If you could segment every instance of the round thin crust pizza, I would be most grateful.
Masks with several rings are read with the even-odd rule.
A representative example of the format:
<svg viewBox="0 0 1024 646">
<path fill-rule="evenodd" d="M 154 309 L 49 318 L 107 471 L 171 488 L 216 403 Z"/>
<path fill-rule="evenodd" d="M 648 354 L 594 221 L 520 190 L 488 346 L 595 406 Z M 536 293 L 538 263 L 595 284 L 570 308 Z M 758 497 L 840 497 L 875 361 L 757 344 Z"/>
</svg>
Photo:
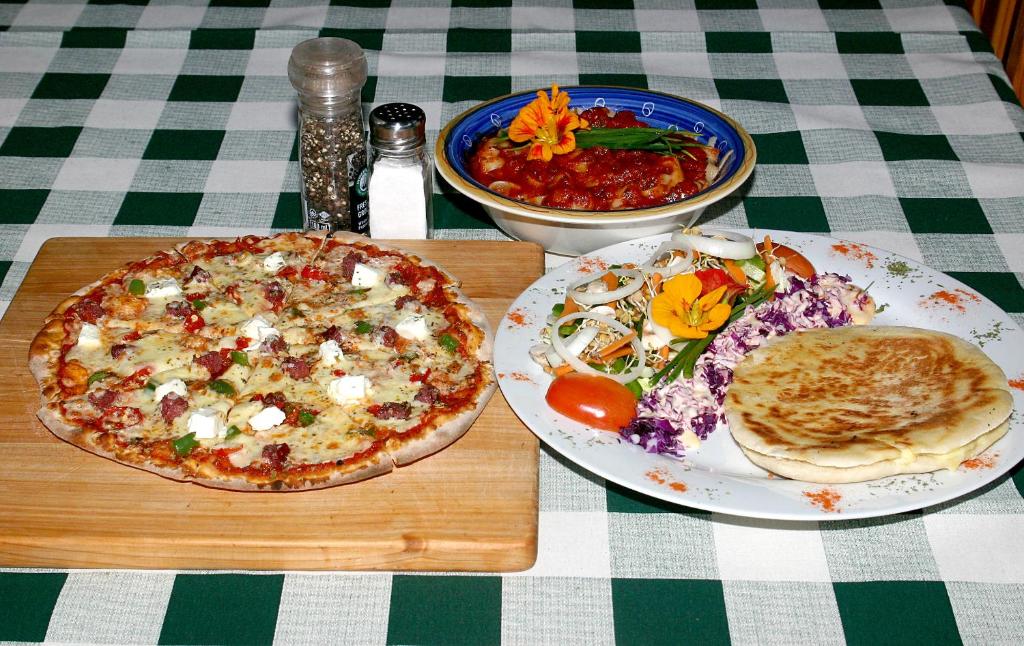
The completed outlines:
<svg viewBox="0 0 1024 646">
<path fill-rule="evenodd" d="M 56 436 L 95 454 L 170 478 L 222 489 L 281 491 L 322 488 L 363 480 L 418 460 L 451 444 L 469 429 L 493 393 L 492 335 L 484 314 L 443 268 L 413 254 L 350 234 L 284 233 L 270 237 L 246 236 L 233 240 L 190 241 L 121 267 L 71 295 L 50 314 L 31 345 L 29 363 L 43 395 L 38 417 Z"/>
</svg>

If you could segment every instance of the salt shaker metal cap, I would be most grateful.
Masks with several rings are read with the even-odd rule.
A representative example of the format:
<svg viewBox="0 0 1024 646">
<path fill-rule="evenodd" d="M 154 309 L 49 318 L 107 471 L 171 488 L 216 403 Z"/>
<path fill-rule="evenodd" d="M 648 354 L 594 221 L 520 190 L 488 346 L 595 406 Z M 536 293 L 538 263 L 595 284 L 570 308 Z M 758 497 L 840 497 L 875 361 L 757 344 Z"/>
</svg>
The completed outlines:
<svg viewBox="0 0 1024 646">
<path fill-rule="evenodd" d="M 425 140 L 425 113 L 420 107 L 407 103 L 390 103 L 376 107 L 369 115 L 370 142 L 373 147 L 392 152 L 403 152 L 422 146 Z"/>
<path fill-rule="evenodd" d="M 358 92 L 367 81 L 367 65 L 364 52 L 360 46 L 354 42 L 346 39 L 330 37 L 322 37 L 307 40 L 294 47 L 288 63 L 288 75 L 291 83 L 297 91 L 303 94 L 324 97 L 333 97 L 347 95 L 354 91 Z"/>
</svg>

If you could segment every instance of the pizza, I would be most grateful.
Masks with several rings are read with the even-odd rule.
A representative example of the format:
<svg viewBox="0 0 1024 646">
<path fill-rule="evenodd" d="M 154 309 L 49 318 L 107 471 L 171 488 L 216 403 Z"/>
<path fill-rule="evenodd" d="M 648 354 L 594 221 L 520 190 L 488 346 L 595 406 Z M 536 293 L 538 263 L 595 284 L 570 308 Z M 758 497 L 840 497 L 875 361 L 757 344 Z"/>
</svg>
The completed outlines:
<svg viewBox="0 0 1024 646">
<path fill-rule="evenodd" d="M 442 268 L 407 252 L 353 234 L 289 233 L 268 237 L 246 236 L 233 240 L 190 241 L 114 270 L 64 300 L 48 317 L 31 345 L 29 363 L 42 393 L 39 418 L 56 436 L 95 454 L 177 480 L 223 489 L 281 491 L 328 487 L 383 474 L 447 447 L 467 431 L 494 391 L 491 332 L 483 312 L 460 290 L 458 282 Z"/>
</svg>

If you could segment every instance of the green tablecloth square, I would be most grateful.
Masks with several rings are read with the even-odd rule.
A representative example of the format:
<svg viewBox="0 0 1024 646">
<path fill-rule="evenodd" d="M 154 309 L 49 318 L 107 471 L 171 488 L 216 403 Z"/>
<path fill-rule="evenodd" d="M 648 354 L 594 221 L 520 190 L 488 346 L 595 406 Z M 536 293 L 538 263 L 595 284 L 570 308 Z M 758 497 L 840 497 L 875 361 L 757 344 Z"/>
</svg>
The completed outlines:
<svg viewBox="0 0 1024 646">
<path fill-rule="evenodd" d="M 75 27 L 62 34 L 61 48 L 105 48 L 120 49 L 125 46 L 128 29 L 103 28 Z"/>
<path fill-rule="evenodd" d="M 501 578 L 493 576 L 464 577 L 458 576 L 397 575 L 392 579 L 391 602 L 390 606 L 394 611 L 389 615 L 387 644 L 465 644 L 480 645 L 501 643 Z"/>
<path fill-rule="evenodd" d="M 844 54 L 900 54 L 905 53 L 900 35 L 896 33 L 850 32 L 839 32 L 835 34 L 836 45 L 839 53 Z"/>
<path fill-rule="evenodd" d="M 435 182 L 441 183 L 444 195 L 433 195 L 432 200 L 434 227 L 438 229 L 458 229 L 495 228 L 494 223 L 479 204 L 471 199 L 455 192 L 448 192 L 447 183 L 435 175 Z"/>
<path fill-rule="evenodd" d="M 1011 476 L 1014 484 L 1018 492 L 1024 497 L 1024 462 L 1020 462 L 1011 472 Z M 1020 376 L 1011 376 L 1011 379 L 1015 379 L 1018 384 L 1019 384 L 1024 375 Z"/>
<path fill-rule="evenodd" d="M 642 51 L 640 33 L 629 33 L 606 31 L 577 31 L 576 36 L 576 51 L 581 52 L 633 52 L 638 53 Z"/>
<path fill-rule="evenodd" d="M 67 573 L 26 573 L 6 572 L 0 574 L 0 641 L 44 641 L 51 614 L 67 577 Z"/>
<path fill-rule="evenodd" d="M 456 103 L 462 101 L 483 101 L 506 94 L 511 93 L 511 80 L 504 76 L 455 76 L 445 75 L 442 98 L 445 103 Z"/>
<path fill-rule="evenodd" d="M 277 229 L 299 229 L 303 227 L 303 222 L 301 202 L 301 197 L 299 192 L 282 192 L 279 196 L 275 209 L 272 224 L 272 228 Z"/>
<path fill-rule="evenodd" d="M 50 191 L 45 189 L 1 189 L 0 194 L 0 211 L 3 215 L 4 222 L 9 222 L 13 224 L 30 224 L 36 221 Z"/>
<path fill-rule="evenodd" d="M 16 127 L 11 128 L 6 138 L 0 146 L 0 156 L 31 157 L 47 157 L 60 158 L 69 156 L 82 130 L 80 127 Z"/>
<path fill-rule="evenodd" d="M 758 164 L 808 164 L 808 159 L 800 132 L 795 131 L 758 134 L 752 134 L 756 149 Z"/>
<path fill-rule="evenodd" d="M 260 8 L 265 8 L 271 6 L 271 0 L 210 0 L 210 7 L 237 7 Z"/>
<path fill-rule="evenodd" d="M 498 8 L 511 7 L 513 3 L 512 0 L 452 0 L 451 7 L 480 8 Z"/>
<path fill-rule="evenodd" d="M 143 159 L 177 159 L 216 160 L 225 134 L 224 130 L 194 130 L 160 129 L 154 131 L 143 154 Z"/>
<path fill-rule="evenodd" d="M 992 45 L 984 33 L 977 31 L 963 31 L 959 33 L 965 38 L 971 51 L 981 53 L 993 53 Z"/>
<path fill-rule="evenodd" d="M 114 225 L 147 224 L 158 222 L 163 225 L 192 226 L 204 193 L 138 192 L 127 192 L 114 221 Z"/>
<path fill-rule="evenodd" d="M 500 29 L 479 29 L 453 28 L 447 32 L 446 50 L 451 53 L 460 52 L 510 52 L 512 48 L 512 38 L 510 30 Z"/>
<path fill-rule="evenodd" d="M 357 29 L 335 28 L 324 28 L 319 31 L 318 36 L 323 37 L 334 37 L 347 39 L 357 43 L 364 49 L 371 50 L 380 51 L 383 43 L 384 29 Z"/>
<path fill-rule="evenodd" d="M 244 80 L 244 76 L 215 76 L 181 75 L 176 78 L 168 99 L 170 101 L 219 102 L 234 102 L 238 97 Z"/>
<path fill-rule="evenodd" d="M 900 204 L 911 230 L 915 233 L 958 233 L 989 234 L 993 232 L 980 203 L 976 199 L 957 198 L 900 198 Z"/>
<path fill-rule="evenodd" d="M 705 35 L 706 43 L 706 49 L 709 54 L 718 53 L 771 53 L 773 49 L 770 33 L 709 32 Z"/>
<path fill-rule="evenodd" d="M 572 0 L 572 5 L 574 9 L 588 9 L 611 10 L 633 9 L 635 7 L 633 0 Z"/>
<path fill-rule="evenodd" d="M 1009 312 L 1024 312 L 1024 289 L 1012 273 L 985 271 L 947 271 L 949 275 L 965 283 L 983 294 L 994 302 L 1003 310 Z"/>
<path fill-rule="evenodd" d="M 790 197 L 747 197 L 743 199 L 749 226 L 757 228 L 769 228 L 785 230 L 809 232 L 829 232 L 828 220 L 821 199 L 816 196 L 792 196 Z"/>
<path fill-rule="evenodd" d="M 189 44 L 190 49 L 205 49 L 222 50 L 226 49 L 253 50 L 255 37 L 255 30 L 249 29 L 197 29 L 191 32 Z"/>
<path fill-rule="evenodd" d="M 88 0 L 90 5 L 130 5 L 145 6 L 149 4 L 151 0 Z"/>
<path fill-rule="evenodd" d="M 694 6 L 699 11 L 722 10 L 758 10 L 758 5 L 757 0 L 694 0 Z"/>
<path fill-rule="evenodd" d="M 878 106 L 928 106 L 929 102 L 919 81 L 915 79 L 859 79 L 853 78 L 850 82 L 860 104 Z"/>
<path fill-rule="evenodd" d="M 946 590 L 943 582 L 919 581 L 871 581 L 873 582 L 833 583 L 847 641 L 850 646 L 885 644 L 889 645 L 946 644 L 961 642 Z"/>
<path fill-rule="evenodd" d="M 879 0 L 818 0 L 819 7 L 823 10 L 856 10 L 860 11 L 875 10 L 880 10 L 882 6 Z"/>
<path fill-rule="evenodd" d="M 615 641 L 620 646 L 638 645 L 649 646 L 687 644 L 729 644 L 728 622 L 721 581 L 692 580 L 636 579 L 612 579 L 612 593 L 615 624 Z"/>
<path fill-rule="evenodd" d="M 992 74 L 987 74 L 1000 99 L 1008 103 L 1015 105 L 1020 105 L 1020 102 L 1011 86 L 1003 79 Z M 1024 132 L 1021 132 L 1022 136 L 1024 136 Z"/>
<path fill-rule="evenodd" d="M 714 82 L 721 99 L 730 99 L 784 103 L 788 102 L 785 86 L 782 81 L 775 79 L 727 79 L 715 78 Z"/>
<path fill-rule="evenodd" d="M 178 574 L 175 579 L 159 639 L 160 644 L 271 644 L 273 640 L 284 575 L 196 574 Z"/>
<path fill-rule="evenodd" d="M 878 139 L 885 161 L 894 161 L 921 159 L 958 160 L 957 156 L 946 137 L 942 135 L 921 135 L 876 131 L 875 134 Z"/>
<path fill-rule="evenodd" d="M 330 0 L 330 6 L 337 6 L 367 7 L 371 8 L 386 8 L 391 6 L 391 0 Z"/>
<path fill-rule="evenodd" d="M 84 74 L 51 72 L 44 75 L 37 85 L 31 98 L 44 99 L 96 99 L 102 95 L 110 76 L 109 74 Z"/>
<path fill-rule="evenodd" d="M 615 85 L 642 88 L 649 88 L 647 75 L 639 74 L 613 73 L 580 73 L 578 82 L 582 85 Z"/>
</svg>

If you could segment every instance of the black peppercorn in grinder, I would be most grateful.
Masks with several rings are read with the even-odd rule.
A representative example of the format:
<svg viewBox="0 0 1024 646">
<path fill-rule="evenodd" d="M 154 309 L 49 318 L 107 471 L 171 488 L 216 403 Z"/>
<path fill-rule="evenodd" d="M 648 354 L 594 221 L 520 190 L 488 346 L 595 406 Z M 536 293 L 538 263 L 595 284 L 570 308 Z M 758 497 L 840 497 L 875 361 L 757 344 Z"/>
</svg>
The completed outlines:
<svg viewBox="0 0 1024 646">
<path fill-rule="evenodd" d="M 361 107 L 361 91 L 367 77 L 367 64 L 362 49 L 355 42 L 338 38 L 314 38 L 301 43 L 293 49 L 288 65 L 289 80 L 298 92 L 299 140 L 299 161 L 301 173 L 301 194 L 304 228 L 308 230 L 350 231 L 366 234 L 369 229 L 367 190 L 367 157 Z"/>
</svg>

